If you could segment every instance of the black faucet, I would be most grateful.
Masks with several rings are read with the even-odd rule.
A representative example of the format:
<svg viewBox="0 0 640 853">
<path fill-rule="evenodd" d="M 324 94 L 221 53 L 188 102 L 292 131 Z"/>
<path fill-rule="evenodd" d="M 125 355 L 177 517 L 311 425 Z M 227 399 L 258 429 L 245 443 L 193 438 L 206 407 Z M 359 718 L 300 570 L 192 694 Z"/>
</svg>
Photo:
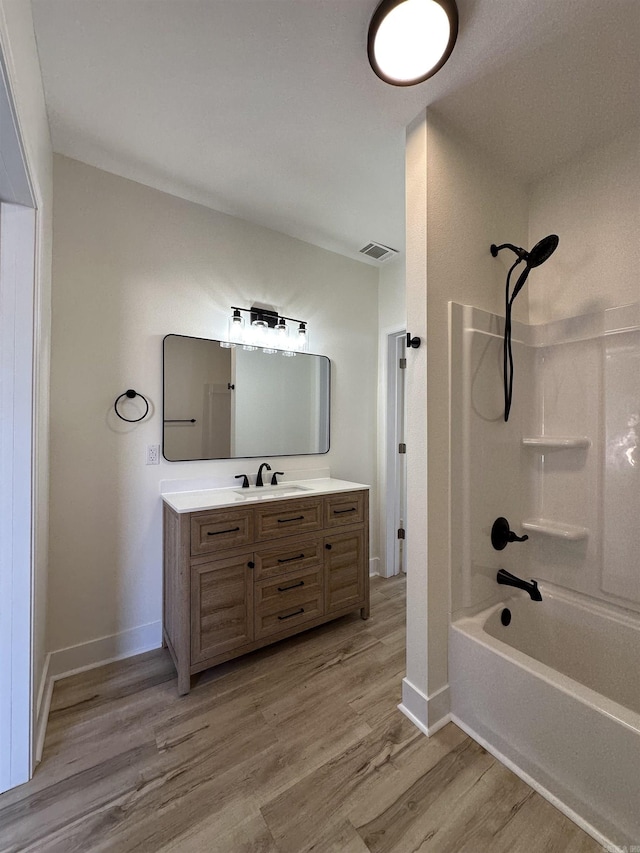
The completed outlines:
<svg viewBox="0 0 640 853">
<path fill-rule="evenodd" d="M 269 471 L 271 471 L 271 467 L 268 463 L 264 462 L 259 467 L 257 476 L 256 481 L 256 487 L 263 487 L 264 483 L 263 484 L 262 473 L 264 467 Z"/>
<path fill-rule="evenodd" d="M 536 601 L 542 601 L 542 597 L 538 587 L 537 582 L 533 579 L 529 582 L 523 580 L 503 569 L 500 569 L 497 574 L 497 580 L 498 584 L 503 584 L 515 587 L 526 591 L 530 596 L 531 600 Z"/>
</svg>

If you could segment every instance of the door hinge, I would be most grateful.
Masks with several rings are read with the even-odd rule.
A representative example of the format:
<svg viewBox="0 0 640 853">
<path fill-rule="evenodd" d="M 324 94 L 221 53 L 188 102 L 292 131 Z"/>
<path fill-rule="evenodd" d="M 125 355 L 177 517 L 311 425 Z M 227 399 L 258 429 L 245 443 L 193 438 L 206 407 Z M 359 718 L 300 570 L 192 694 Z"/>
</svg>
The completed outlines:
<svg viewBox="0 0 640 853">
<path fill-rule="evenodd" d="M 400 443 L 398 447 L 398 452 L 401 454 L 406 454 L 407 450 L 406 449 L 406 444 L 404 443 Z"/>
<path fill-rule="evenodd" d="M 400 358 L 399 361 L 399 368 L 402 369 L 406 369 L 407 365 L 407 359 L 405 358 Z"/>
<path fill-rule="evenodd" d="M 397 538 L 401 540 L 405 540 L 405 529 L 403 528 L 399 528 L 397 532 Z"/>
</svg>

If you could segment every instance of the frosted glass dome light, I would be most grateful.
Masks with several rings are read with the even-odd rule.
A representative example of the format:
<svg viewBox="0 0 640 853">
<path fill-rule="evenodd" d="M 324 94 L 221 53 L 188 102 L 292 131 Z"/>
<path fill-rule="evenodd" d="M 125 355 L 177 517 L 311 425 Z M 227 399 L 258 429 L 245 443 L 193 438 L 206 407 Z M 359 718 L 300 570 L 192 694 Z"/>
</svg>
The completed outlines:
<svg viewBox="0 0 640 853">
<path fill-rule="evenodd" d="M 437 72 L 449 58 L 456 41 L 458 29 L 458 13 L 455 0 L 382 0 L 373 15 L 368 32 L 368 54 L 370 63 L 375 73 L 384 81 L 399 86 L 408 86 L 422 82 Z"/>
</svg>

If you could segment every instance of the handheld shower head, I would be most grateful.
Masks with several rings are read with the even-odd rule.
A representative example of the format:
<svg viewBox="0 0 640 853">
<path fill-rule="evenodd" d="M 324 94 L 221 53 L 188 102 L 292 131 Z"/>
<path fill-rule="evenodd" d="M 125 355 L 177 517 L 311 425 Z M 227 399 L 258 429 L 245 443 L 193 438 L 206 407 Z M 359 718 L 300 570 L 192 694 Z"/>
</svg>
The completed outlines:
<svg viewBox="0 0 640 853">
<path fill-rule="evenodd" d="M 493 257 L 497 257 L 498 252 L 507 247 L 519 257 L 517 263 L 524 260 L 529 269 L 539 266 L 548 259 L 558 246 L 559 240 L 558 235 L 552 234 L 542 239 L 528 252 L 522 248 L 514 246 L 513 244 L 505 243 L 498 246 L 492 243 L 490 250 Z"/>
<path fill-rule="evenodd" d="M 531 268 L 539 266 L 543 263 L 553 254 L 559 243 L 559 238 L 556 234 L 551 234 L 538 242 L 528 254 L 526 259 L 527 265 Z"/>
<path fill-rule="evenodd" d="M 516 283 L 509 301 L 512 303 L 526 282 L 530 270 L 541 265 L 550 257 L 558 246 L 559 240 L 558 235 L 552 234 L 539 241 L 528 253 L 523 250 L 520 250 L 523 254 L 516 263 L 523 259 L 526 261 L 526 266 Z"/>
<path fill-rule="evenodd" d="M 517 255 L 517 259 L 510 268 L 507 277 L 505 297 L 505 325 L 503 359 L 505 408 L 504 419 L 508 421 L 512 398 L 513 376 L 513 360 L 511 344 L 511 310 L 513 301 L 525 284 L 531 269 L 539 266 L 551 256 L 559 244 L 559 239 L 557 235 L 551 234 L 537 242 L 530 252 L 509 243 L 498 245 L 492 244 L 490 250 L 493 257 L 497 257 L 498 252 L 507 247 Z M 522 261 L 526 263 L 511 294 L 509 292 L 511 276 L 514 270 Z"/>
</svg>

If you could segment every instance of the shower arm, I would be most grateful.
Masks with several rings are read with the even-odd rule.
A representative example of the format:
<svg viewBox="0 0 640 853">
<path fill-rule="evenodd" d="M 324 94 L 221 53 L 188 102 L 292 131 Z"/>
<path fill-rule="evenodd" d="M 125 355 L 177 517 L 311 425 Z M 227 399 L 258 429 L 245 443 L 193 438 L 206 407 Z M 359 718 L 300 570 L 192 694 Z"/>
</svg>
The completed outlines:
<svg viewBox="0 0 640 853">
<path fill-rule="evenodd" d="M 495 244 L 490 245 L 490 252 L 493 257 L 497 257 L 498 254 L 502 249 L 507 248 L 513 251 L 518 257 L 519 261 L 525 260 L 528 255 L 527 251 L 522 248 L 509 243 L 505 243 L 498 246 Z"/>
</svg>

